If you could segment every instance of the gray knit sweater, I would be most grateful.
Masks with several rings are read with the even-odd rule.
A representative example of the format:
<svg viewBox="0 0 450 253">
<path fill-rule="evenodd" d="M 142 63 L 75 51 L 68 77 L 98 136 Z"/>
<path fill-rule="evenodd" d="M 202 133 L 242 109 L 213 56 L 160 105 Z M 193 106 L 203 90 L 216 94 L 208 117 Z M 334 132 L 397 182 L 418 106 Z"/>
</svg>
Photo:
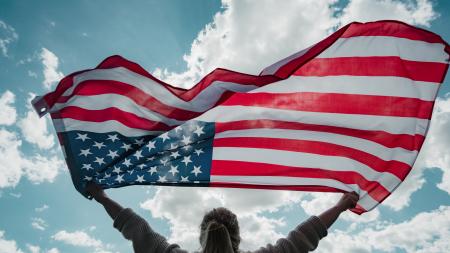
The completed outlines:
<svg viewBox="0 0 450 253">
<path fill-rule="evenodd" d="M 135 253 L 186 253 L 187 251 L 182 249 L 176 244 L 169 244 L 165 238 L 153 230 L 145 220 L 134 212 L 129 208 L 124 208 L 114 220 L 113 226 L 121 232 L 125 238 L 132 241 L 133 247 Z M 275 245 L 268 244 L 266 247 L 263 247 L 253 252 L 258 253 L 267 253 L 271 252 L 284 253 L 299 253 L 312 251 L 317 247 L 319 240 L 327 235 L 327 228 L 317 216 L 311 216 L 308 220 L 299 225 L 286 236 L 288 237 L 279 239 Z"/>
</svg>

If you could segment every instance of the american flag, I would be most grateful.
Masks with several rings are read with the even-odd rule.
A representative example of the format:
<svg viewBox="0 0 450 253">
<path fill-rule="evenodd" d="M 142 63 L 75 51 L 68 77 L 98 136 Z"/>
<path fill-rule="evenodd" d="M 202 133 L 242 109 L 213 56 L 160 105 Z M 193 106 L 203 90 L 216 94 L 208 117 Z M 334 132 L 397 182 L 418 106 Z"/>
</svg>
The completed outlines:
<svg viewBox="0 0 450 253">
<path fill-rule="evenodd" d="M 220 69 L 214 70 L 192 88 L 187 90 L 174 87 L 157 79 L 138 65 L 119 56 L 109 57 L 94 69 L 77 72 L 62 79 L 54 91 L 34 100 L 33 104 L 41 116 L 50 113 L 76 189 L 86 197 L 85 186 L 87 181 L 93 181 L 105 188 L 142 184 L 189 186 L 207 186 L 343 192 L 356 191 L 361 197 L 354 212 L 362 213 L 374 208 L 393 192 L 409 173 L 423 143 L 429 124 L 436 95 L 448 69 L 450 46 L 436 34 L 397 21 L 380 21 L 367 23 L 351 23 L 314 45 L 266 68 L 257 76 Z"/>
</svg>

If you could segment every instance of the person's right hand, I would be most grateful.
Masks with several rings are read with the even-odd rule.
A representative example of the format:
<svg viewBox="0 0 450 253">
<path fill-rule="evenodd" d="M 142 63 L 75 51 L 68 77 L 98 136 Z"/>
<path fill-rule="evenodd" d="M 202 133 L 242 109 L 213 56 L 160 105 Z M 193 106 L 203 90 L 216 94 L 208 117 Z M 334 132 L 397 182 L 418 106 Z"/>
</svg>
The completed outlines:
<svg viewBox="0 0 450 253">
<path fill-rule="evenodd" d="M 350 209 L 355 207 L 357 202 L 359 199 L 359 195 L 355 192 L 346 192 L 341 198 L 336 205 L 340 209 L 343 211 Z"/>
<path fill-rule="evenodd" d="M 100 186 L 93 182 L 88 182 L 86 186 L 86 190 L 94 199 L 98 201 L 99 199 L 107 197 L 106 193 L 104 191 Z"/>
</svg>

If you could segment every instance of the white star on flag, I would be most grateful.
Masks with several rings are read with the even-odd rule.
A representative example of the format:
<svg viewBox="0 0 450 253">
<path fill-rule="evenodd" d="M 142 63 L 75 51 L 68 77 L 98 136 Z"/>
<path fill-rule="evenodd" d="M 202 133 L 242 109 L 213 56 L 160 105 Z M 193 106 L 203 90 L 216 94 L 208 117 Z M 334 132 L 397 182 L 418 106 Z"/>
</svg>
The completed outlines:
<svg viewBox="0 0 450 253">
<path fill-rule="evenodd" d="M 137 160 L 138 160 L 143 157 L 142 155 L 142 151 L 141 150 L 137 151 L 136 150 L 135 154 L 132 155 L 135 156 Z"/>
<path fill-rule="evenodd" d="M 182 138 L 184 138 L 180 141 L 182 142 L 186 145 L 190 144 L 191 143 L 191 139 L 190 136 L 187 136 L 183 135 Z"/>
<path fill-rule="evenodd" d="M 144 175 L 141 176 L 137 175 L 137 179 L 134 181 L 141 183 L 145 181 L 144 179 Z"/>
<path fill-rule="evenodd" d="M 201 166 L 198 166 L 198 167 L 194 165 L 194 168 L 191 173 L 194 173 L 197 178 L 198 173 L 199 174 L 203 172 L 200 170 L 201 168 Z"/>
<path fill-rule="evenodd" d="M 92 154 L 90 151 L 89 147 L 88 149 L 83 149 L 79 150 L 81 151 L 79 155 L 82 156 L 80 155 L 84 155 L 86 157 L 90 154 Z"/>
<path fill-rule="evenodd" d="M 202 126 L 196 126 L 196 130 L 193 132 L 199 137 L 200 135 L 205 133 L 203 130 L 204 127 Z"/>
<path fill-rule="evenodd" d="M 185 165 L 186 166 L 191 162 L 192 162 L 190 158 L 190 156 L 184 156 L 183 160 L 182 161 Z"/>
<path fill-rule="evenodd" d="M 174 151 L 173 153 L 172 151 L 170 156 L 174 158 L 175 159 L 180 156 L 179 152 L 178 151 Z"/>
<path fill-rule="evenodd" d="M 119 183 L 124 182 L 122 181 L 126 181 L 123 179 L 123 175 L 117 175 L 116 179 L 114 180 L 117 181 Z"/>
<path fill-rule="evenodd" d="M 170 166 L 171 168 L 169 171 L 170 174 L 171 172 L 174 177 L 176 173 L 179 173 L 178 166 Z"/>
<path fill-rule="evenodd" d="M 167 162 L 168 164 L 168 159 L 162 159 L 160 160 L 163 165 L 166 166 Z"/>
<path fill-rule="evenodd" d="M 83 134 L 77 133 L 77 135 L 76 139 L 79 139 L 83 141 L 83 142 L 87 139 L 91 139 L 86 135 L 88 134 Z"/>
<path fill-rule="evenodd" d="M 140 146 L 143 145 L 144 141 L 144 139 L 136 139 L 135 142 L 135 144 Z"/>
<path fill-rule="evenodd" d="M 149 168 L 151 169 L 147 171 L 149 172 L 147 173 L 151 173 L 152 176 L 154 174 L 152 173 L 157 173 L 157 166 L 153 166 Z"/>
<path fill-rule="evenodd" d="M 198 154 L 196 155 L 198 156 L 202 153 L 203 153 L 205 152 L 201 149 L 195 149 L 194 153 Z"/>
<path fill-rule="evenodd" d="M 155 145 L 156 141 L 149 141 L 146 146 L 147 147 L 149 152 L 152 151 L 150 150 L 155 148 Z"/>
<path fill-rule="evenodd" d="M 109 150 L 109 154 L 106 155 L 111 157 L 111 159 L 114 159 L 115 157 L 119 157 L 119 154 L 118 156 L 117 151 L 115 151 Z"/>
<path fill-rule="evenodd" d="M 166 132 L 162 134 L 159 136 L 159 137 L 163 139 L 162 142 L 166 141 L 164 140 L 168 140 L 171 138 L 167 135 L 170 133 Z"/>
<path fill-rule="evenodd" d="M 161 182 L 164 183 L 162 182 L 167 182 L 166 176 L 159 176 L 159 179 L 156 181 Z"/>
<path fill-rule="evenodd" d="M 115 135 L 108 135 L 107 141 L 108 140 L 112 140 L 110 141 L 114 142 L 119 139 L 117 135 L 118 134 L 113 134 Z"/>
<path fill-rule="evenodd" d="M 93 146 L 97 147 L 98 149 L 102 149 L 100 148 L 107 146 L 102 143 L 104 142 L 98 142 L 94 141 L 95 144 Z"/>
<path fill-rule="evenodd" d="M 92 164 L 83 164 L 82 167 L 82 169 L 90 170 L 93 169 L 91 165 Z"/>
<path fill-rule="evenodd" d="M 119 168 L 121 167 L 118 167 L 114 166 L 114 168 L 113 172 L 119 174 L 123 171 Z"/>
<path fill-rule="evenodd" d="M 130 159 L 127 159 L 125 158 L 123 163 L 122 164 L 128 167 L 132 165 L 130 161 Z"/>
<path fill-rule="evenodd" d="M 126 144 L 124 142 L 121 148 L 123 148 L 127 151 L 131 149 L 131 145 L 130 144 Z"/>
<path fill-rule="evenodd" d="M 98 165 L 105 164 L 104 159 L 105 158 L 102 158 L 96 157 L 94 162 L 98 163 Z"/>
</svg>

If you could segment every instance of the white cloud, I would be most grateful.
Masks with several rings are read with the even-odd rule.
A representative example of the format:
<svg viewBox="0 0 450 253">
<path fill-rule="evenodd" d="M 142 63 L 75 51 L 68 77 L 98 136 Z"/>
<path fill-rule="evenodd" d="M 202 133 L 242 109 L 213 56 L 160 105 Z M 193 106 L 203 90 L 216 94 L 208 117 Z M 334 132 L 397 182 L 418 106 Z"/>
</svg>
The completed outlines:
<svg viewBox="0 0 450 253">
<path fill-rule="evenodd" d="M 15 101 L 15 95 L 11 91 L 7 90 L 0 97 L 0 109 L 1 107 L 0 114 L 0 125 L 11 125 L 16 122 L 17 113 L 15 108 L 13 105 Z"/>
<path fill-rule="evenodd" d="M 247 73 L 257 74 L 264 68 L 285 57 L 305 48 L 322 39 L 328 34 L 329 30 L 337 24 L 337 20 L 333 16 L 333 10 L 330 5 L 336 1 L 332 0 L 317 1 L 313 0 L 299 1 L 295 0 L 279 1 L 242 1 L 228 0 L 223 2 L 224 11 L 216 14 L 212 23 L 208 24 L 199 34 L 191 46 L 190 52 L 183 57 L 188 69 L 182 73 L 174 73 L 167 70 L 158 69 L 153 73 L 171 84 L 188 88 L 206 74 L 218 67 L 226 68 Z"/>
<path fill-rule="evenodd" d="M 29 92 L 29 96 L 28 100 L 27 105 L 28 110 L 25 117 L 19 120 L 18 125 L 21 130 L 22 134 L 27 142 L 37 145 L 41 149 L 48 149 L 52 148 L 55 142 L 52 134 L 48 130 L 47 121 L 47 117 L 40 118 L 37 114 L 31 107 L 30 103 L 35 94 Z"/>
<path fill-rule="evenodd" d="M 417 0 L 415 4 L 411 1 L 381 0 L 376 1 L 372 0 L 352 0 L 344 9 L 340 20 L 343 25 L 354 21 L 365 22 L 385 19 L 386 20 L 397 20 L 416 25 L 430 26 L 430 22 L 437 18 L 438 14 L 433 9 L 432 2 L 427 0 Z"/>
<path fill-rule="evenodd" d="M 4 231 L 1 231 L 0 229 L 0 253 L 23 253 L 23 251 L 17 247 L 16 241 L 12 240 L 8 240 L 4 238 Z"/>
<path fill-rule="evenodd" d="M 35 78 L 37 78 L 37 73 L 33 71 L 28 70 L 28 72 L 27 70 L 28 76 Z"/>
<path fill-rule="evenodd" d="M 24 160 L 24 166 L 23 168 L 28 180 L 35 184 L 39 184 L 45 182 L 45 181 L 49 182 L 53 182 L 58 174 L 64 163 L 64 162 L 55 156 L 45 157 L 39 154 L 37 154 L 28 160 Z"/>
<path fill-rule="evenodd" d="M 31 226 L 36 229 L 39 230 L 44 231 L 48 226 L 48 225 L 45 220 L 41 219 L 43 218 L 39 218 L 33 217 L 35 218 L 31 218 Z"/>
<path fill-rule="evenodd" d="M 35 245 L 28 244 L 26 245 L 28 249 L 30 252 L 31 253 L 39 253 L 40 251 L 40 247 Z"/>
<path fill-rule="evenodd" d="M 341 231 L 337 230 L 333 231 L 319 243 L 318 252 L 371 252 L 376 250 L 383 252 L 393 252 L 399 250 L 412 253 L 430 253 L 447 252 L 450 247 L 450 219 L 450 206 L 441 206 L 439 209 L 428 212 L 420 213 L 411 219 L 397 224 L 390 223 L 376 224 L 352 235 L 345 231 Z"/>
<path fill-rule="evenodd" d="M 450 93 L 443 98 L 438 98 L 436 101 L 432 118 L 428 135 L 417 160 L 414 169 L 432 168 L 436 167 L 441 169 L 443 173 L 442 181 L 438 185 L 439 188 L 449 193 L 450 195 L 450 130 Z"/>
<path fill-rule="evenodd" d="M 8 57 L 8 48 L 11 43 L 17 40 L 19 36 L 18 35 L 13 27 L 5 23 L 4 21 L 0 20 L 0 50 L 3 56 Z"/>
<path fill-rule="evenodd" d="M 72 232 L 68 232 L 64 230 L 59 231 L 51 237 L 52 239 L 74 246 L 92 248 L 95 253 L 112 253 L 108 250 L 114 247 L 110 244 L 105 244 L 101 241 L 91 236 L 85 232 L 80 230 Z M 48 253 L 56 253 L 59 251 L 51 252 Z"/>
<path fill-rule="evenodd" d="M 10 132 L 0 127 L 0 157 L 2 157 L 2 161 L 0 164 L 0 188 L 8 187 L 17 185 L 23 173 L 21 165 L 22 165 L 22 157 L 20 153 L 19 149 L 21 142 L 13 132 Z"/>
<path fill-rule="evenodd" d="M 22 194 L 20 193 L 9 193 L 9 195 L 15 198 L 21 198 Z"/>
<path fill-rule="evenodd" d="M 2 163 L 0 163 L 0 188 L 16 186 L 22 176 L 26 176 L 32 183 L 38 184 L 44 182 L 53 182 L 63 165 L 63 161 L 56 156 L 49 156 L 45 157 L 39 154 L 34 155 L 27 159 L 20 151 L 21 141 L 15 133 L 2 128 L 0 128 L 0 157 L 2 157 Z"/>
<path fill-rule="evenodd" d="M 97 247 L 95 248 L 102 247 L 102 244 L 103 245 L 101 241 L 94 238 L 82 231 L 68 232 L 64 230 L 61 230 L 52 236 L 52 239 L 63 242 L 67 244 L 75 246 L 88 247 Z"/>
<path fill-rule="evenodd" d="M 142 203 L 141 207 L 150 211 L 153 217 L 167 219 L 171 227 L 171 234 L 168 239 L 181 244 L 185 248 L 196 251 L 199 247 L 198 239 L 199 233 L 198 227 L 205 213 L 215 207 L 225 206 L 235 213 L 238 217 L 240 223 L 242 239 L 241 246 L 242 249 L 255 249 L 269 242 L 274 242 L 282 235 L 274 231 L 285 223 L 281 220 L 264 217 L 260 214 L 265 211 L 274 212 L 291 205 L 300 201 L 301 197 L 304 193 L 300 192 L 257 190 L 222 189 L 212 188 L 208 189 L 188 188 L 166 187 L 158 187 L 154 197 Z M 183 208 L 190 205 L 189 209 Z"/>
<path fill-rule="evenodd" d="M 38 212 L 42 212 L 48 209 L 50 207 L 46 204 L 43 205 L 43 206 L 35 208 L 35 211 Z"/>
<path fill-rule="evenodd" d="M 59 60 L 57 56 L 52 52 L 46 48 L 42 48 L 41 52 L 40 57 L 44 66 L 43 75 L 44 75 L 44 79 L 43 83 L 45 88 L 47 89 L 51 89 L 54 84 L 64 77 L 64 74 L 60 71 L 58 70 Z"/>
<path fill-rule="evenodd" d="M 41 248 L 39 246 L 35 245 L 28 244 L 26 245 L 28 249 L 30 252 L 31 253 L 42 253 L 40 252 L 45 253 L 43 252 L 48 253 L 59 253 L 59 250 L 56 248 L 52 248 L 48 250 L 44 251 L 41 251 Z"/>
</svg>

